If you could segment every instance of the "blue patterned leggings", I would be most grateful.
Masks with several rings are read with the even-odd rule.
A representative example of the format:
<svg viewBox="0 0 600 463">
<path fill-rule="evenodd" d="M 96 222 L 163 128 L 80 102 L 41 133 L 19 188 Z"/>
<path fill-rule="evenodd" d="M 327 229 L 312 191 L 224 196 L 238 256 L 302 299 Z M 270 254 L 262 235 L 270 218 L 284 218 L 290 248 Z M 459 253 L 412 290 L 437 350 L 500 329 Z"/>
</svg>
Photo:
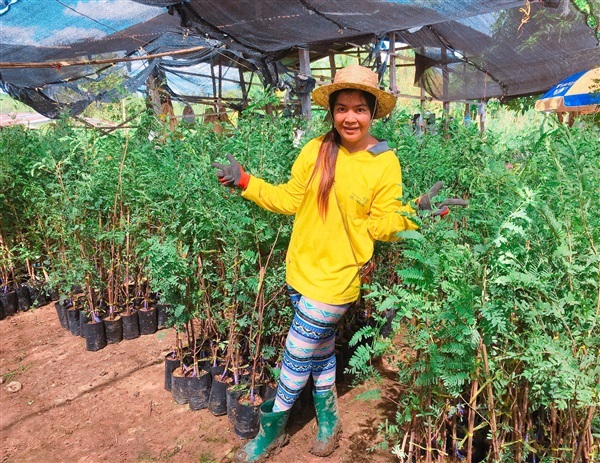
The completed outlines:
<svg viewBox="0 0 600 463">
<path fill-rule="evenodd" d="M 295 310 L 294 318 L 286 340 L 283 362 L 273 412 L 290 410 L 312 373 L 315 386 L 316 393 L 328 391 L 335 385 L 336 365 L 335 350 L 335 338 L 336 324 L 351 304 L 337 305 L 326 304 L 306 298 L 289 286 L 290 298 Z"/>
</svg>

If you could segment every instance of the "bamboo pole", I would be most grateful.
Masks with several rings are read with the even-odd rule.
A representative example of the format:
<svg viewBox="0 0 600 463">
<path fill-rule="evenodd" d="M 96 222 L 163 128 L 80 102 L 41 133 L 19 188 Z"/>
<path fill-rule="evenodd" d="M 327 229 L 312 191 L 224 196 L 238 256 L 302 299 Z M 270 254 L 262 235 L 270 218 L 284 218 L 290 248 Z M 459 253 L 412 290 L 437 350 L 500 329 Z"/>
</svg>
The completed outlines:
<svg viewBox="0 0 600 463">
<path fill-rule="evenodd" d="M 481 351 L 484 368 L 486 376 L 487 384 L 486 388 L 487 392 L 487 403 L 489 415 L 490 430 L 492 443 L 492 457 L 491 461 L 495 462 L 499 461 L 499 452 L 500 454 L 497 432 L 497 426 L 495 410 L 495 405 L 493 390 L 493 386 L 490 375 L 489 365 L 487 353 L 487 349 L 482 339 L 479 346 Z"/>
<path fill-rule="evenodd" d="M 478 385 L 478 380 L 474 379 L 471 384 L 471 391 L 469 400 L 468 423 L 467 451 L 465 463 L 472 463 L 473 447 L 473 442 L 474 424 L 475 420 L 477 403 Z"/>
<path fill-rule="evenodd" d="M 192 53 L 207 48 L 203 46 L 188 48 L 167 52 L 152 54 L 143 56 L 119 58 L 98 59 L 90 60 L 77 60 L 79 61 L 66 60 L 46 62 L 0 62 L 0 69 L 31 68 L 57 68 L 75 66 L 102 65 L 107 64 L 113 64 L 123 62 L 129 62 L 146 60 L 168 56 L 174 56 Z"/>
</svg>

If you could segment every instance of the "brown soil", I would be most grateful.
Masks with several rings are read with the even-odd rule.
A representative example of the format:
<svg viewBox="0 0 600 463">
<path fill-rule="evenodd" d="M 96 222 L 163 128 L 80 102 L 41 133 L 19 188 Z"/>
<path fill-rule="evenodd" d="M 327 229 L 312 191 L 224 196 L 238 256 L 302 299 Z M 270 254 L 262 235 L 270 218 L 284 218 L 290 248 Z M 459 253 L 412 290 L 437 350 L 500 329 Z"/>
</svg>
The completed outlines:
<svg viewBox="0 0 600 463">
<path fill-rule="evenodd" d="M 164 388 L 164 357 L 174 342 L 174 332 L 169 330 L 108 346 L 97 352 L 85 351 L 85 340 L 61 328 L 53 304 L 16 314 L 0 322 L 0 371 L 3 381 L 0 391 L 0 463 L 9 462 L 168 462 L 221 463 L 230 462 L 234 453 L 245 441 L 236 436 L 226 416 L 215 417 L 208 410 L 192 411 L 185 405 L 178 405 Z M 391 399 L 365 400 L 355 398 L 369 389 L 382 388 L 382 397 L 392 398 L 398 394 L 393 381 L 394 372 L 383 371 L 387 376 L 381 384 L 367 384 L 352 388 L 343 381 L 338 387 L 343 432 L 339 448 L 328 458 L 313 457 L 308 451 L 315 428 L 314 410 L 310 406 L 291 417 L 288 427 L 291 436 L 290 443 L 271 459 L 269 463 L 319 463 L 390 462 L 398 460 L 387 451 L 368 451 L 378 442 L 377 427 L 388 418 L 392 423 L 397 408 Z M 19 391 L 10 393 L 6 388 L 11 381 L 18 381 L 23 385 Z"/>
<path fill-rule="evenodd" d="M 259 407 L 263 402 L 262 398 L 258 395 L 254 397 L 254 402 L 252 402 L 250 395 L 245 395 L 238 398 L 238 402 L 244 406 L 248 406 L 253 403 L 255 407 Z"/>
</svg>

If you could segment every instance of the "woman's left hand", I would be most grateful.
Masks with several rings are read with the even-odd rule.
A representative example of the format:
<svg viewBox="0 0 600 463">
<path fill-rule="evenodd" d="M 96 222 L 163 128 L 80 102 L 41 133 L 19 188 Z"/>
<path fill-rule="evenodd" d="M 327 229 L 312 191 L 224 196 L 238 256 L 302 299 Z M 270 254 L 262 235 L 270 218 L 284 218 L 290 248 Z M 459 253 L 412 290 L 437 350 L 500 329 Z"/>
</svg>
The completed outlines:
<svg viewBox="0 0 600 463">
<path fill-rule="evenodd" d="M 438 181 L 433 185 L 428 193 L 418 198 L 416 202 L 418 206 L 419 211 L 424 210 L 432 211 L 430 215 L 443 217 L 450 212 L 449 206 L 459 206 L 464 207 L 468 206 L 468 201 L 460 198 L 448 198 L 440 203 L 433 203 L 433 199 L 438 193 L 443 186 L 443 181 Z"/>
</svg>

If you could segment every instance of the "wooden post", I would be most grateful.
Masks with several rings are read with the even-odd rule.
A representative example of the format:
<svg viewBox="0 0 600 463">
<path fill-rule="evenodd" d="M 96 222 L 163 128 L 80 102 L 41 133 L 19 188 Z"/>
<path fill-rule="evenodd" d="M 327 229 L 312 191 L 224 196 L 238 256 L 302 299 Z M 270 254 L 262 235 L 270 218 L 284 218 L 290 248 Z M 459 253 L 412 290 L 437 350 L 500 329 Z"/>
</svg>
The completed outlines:
<svg viewBox="0 0 600 463">
<path fill-rule="evenodd" d="M 311 74 L 309 52 L 308 48 L 299 48 L 299 55 L 300 73 L 308 78 Z M 312 120 L 311 102 L 311 98 L 310 94 L 306 94 L 301 96 L 302 115 L 308 120 Z"/>
<path fill-rule="evenodd" d="M 217 100 L 218 95 L 216 83 L 216 78 L 214 70 L 214 66 L 211 62 L 210 68 L 211 72 L 212 83 L 213 91 L 213 99 Z"/>
<path fill-rule="evenodd" d="M 421 114 L 423 117 L 424 111 L 425 101 L 425 97 L 423 81 L 423 75 L 421 75 L 419 80 L 420 96 L 420 102 Z M 422 47 L 421 46 L 420 51 L 421 55 L 424 55 L 424 48 Z"/>
<path fill-rule="evenodd" d="M 444 124 L 444 135 L 447 136 L 449 128 L 449 109 L 448 94 L 449 78 L 447 54 L 447 49 L 444 45 L 441 50 L 442 64 L 443 90 L 443 102 Z"/>
<path fill-rule="evenodd" d="M 332 54 L 329 54 L 329 61 L 331 72 L 331 81 L 333 82 L 334 77 L 335 79 L 336 69 L 335 56 L 332 52 Z"/>
<path fill-rule="evenodd" d="M 161 74 L 157 67 L 152 72 L 148 78 L 146 83 L 147 91 L 147 106 L 152 107 L 152 108 L 157 116 L 160 112 L 160 110 L 162 103 L 160 94 L 161 78 Z"/>
<path fill-rule="evenodd" d="M 398 92 L 396 76 L 396 36 L 394 31 L 390 35 L 390 44 L 388 54 L 389 52 L 389 79 L 390 83 L 389 88 L 392 93 L 395 94 Z"/>
<path fill-rule="evenodd" d="M 485 128 L 486 106 L 486 102 L 482 100 L 479 104 L 478 107 L 478 111 L 480 130 L 482 132 L 484 132 Z"/>
<path fill-rule="evenodd" d="M 220 102 L 222 98 L 222 76 L 223 78 L 222 71 L 222 66 L 219 62 L 219 70 L 218 89 L 218 98 Z"/>
<path fill-rule="evenodd" d="M 469 103 L 465 103 L 463 117 L 463 123 L 466 127 L 471 122 L 470 119 L 470 105 Z"/>
<path fill-rule="evenodd" d="M 245 81 L 243 71 L 241 67 L 238 68 L 239 74 L 239 79 L 242 95 L 242 107 L 245 108 L 247 104 L 248 98 L 248 92 L 247 90 Z"/>
</svg>

